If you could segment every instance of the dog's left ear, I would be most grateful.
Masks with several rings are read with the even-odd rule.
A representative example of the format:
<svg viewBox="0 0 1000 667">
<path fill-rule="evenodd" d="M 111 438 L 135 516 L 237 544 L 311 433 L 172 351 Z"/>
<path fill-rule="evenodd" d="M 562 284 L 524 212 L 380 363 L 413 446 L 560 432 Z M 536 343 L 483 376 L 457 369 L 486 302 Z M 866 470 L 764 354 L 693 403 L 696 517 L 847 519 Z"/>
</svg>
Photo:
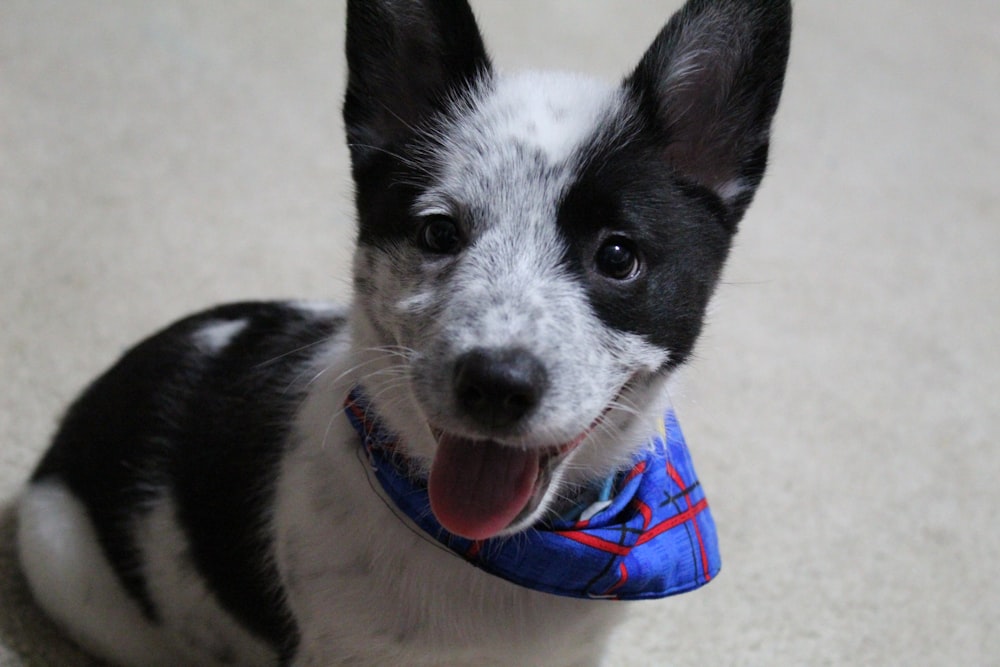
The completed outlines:
<svg viewBox="0 0 1000 667">
<path fill-rule="evenodd" d="M 452 97 L 488 73 L 491 67 L 476 21 L 467 0 L 349 0 L 347 8 L 346 52 L 348 67 L 348 82 L 343 111 L 349 147 L 356 167 L 370 157 L 413 135 L 423 124 L 445 108 Z"/>
<path fill-rule="evenodd" d="M 626 91 L 637 99 L 648 128 L 655 133 L 668 161 L 682 179 L 713 192 L 727 206 L 733 226 L 742 216 L 762 178 L 766 165 L 771 122 L 781 95 L 790 42 L 791 10 L 790 0 L 690 0 L 663 29 L 625 84 Z"/>
</svg>

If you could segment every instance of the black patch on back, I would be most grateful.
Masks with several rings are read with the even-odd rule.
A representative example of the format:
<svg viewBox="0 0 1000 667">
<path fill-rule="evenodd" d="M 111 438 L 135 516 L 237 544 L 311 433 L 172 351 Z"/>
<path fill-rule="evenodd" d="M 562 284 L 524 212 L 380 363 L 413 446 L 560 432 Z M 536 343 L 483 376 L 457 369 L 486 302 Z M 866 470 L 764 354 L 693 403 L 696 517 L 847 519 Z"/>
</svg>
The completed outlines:
<svg viewBox="0 0 1000 667">
<path fill-rule="evenodd" d="M 315 343 L 328 339 L 343 323 L 342 319 L 306 313 L 279 303 L 247 303 L 224 306 L 184 319 L 136 346 L 86 390 L 68 411 L 52 445 L 34 473 L 33 482 L 59 477 L 86 506 L 103 550 L 123 584 L 151 621 L 159 617 L 147 587 L 134 528 L 150 502 L 165 492 L 175 501 L 179 524 L 189 540 L 191 560 L 222 606 L 256 636 L 274 646 L 281 655 L 290 655 L 297 641 L 296 629 L 283 601 L 273 557 L 273 545 L 269 527 L 278 462 L 303 395 L 297 380 Z M 207 354 L 198 348 L 193 334 L 208 324 L 245 319 L 249 322 L 219 354 Z"/>
</svg>

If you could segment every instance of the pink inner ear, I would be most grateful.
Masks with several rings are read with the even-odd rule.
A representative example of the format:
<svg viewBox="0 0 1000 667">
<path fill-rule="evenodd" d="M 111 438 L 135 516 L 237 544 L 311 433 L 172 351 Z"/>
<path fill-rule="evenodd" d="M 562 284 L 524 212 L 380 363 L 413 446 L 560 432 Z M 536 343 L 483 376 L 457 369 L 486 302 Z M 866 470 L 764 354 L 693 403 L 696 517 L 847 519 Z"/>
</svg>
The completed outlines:
<svg viewBox="0 0 1000 667">
<path fill-rule="evenodd" d="M 789 43 L 791 8 L 781 0 L 751 3 L 744 0 L 718 0 L 714 2 L 690 2 L 670 20 L 645 55 L 628 84 L 657 105 L 657 114 L 666 143 L 662 147 L 665 157 L 683 177 L 712 190 L 726 203 L 746 205 L 746 195 L 758 185 L 765 166 L 770 124 L 780 96 Z"/>
<path fill-rule="evenodd" d="M 719 55 L 708 49 L 701 49 L 681 63 L 683 70 L 665 81 L 665 107 L 662 111 L 670 140 L 664 151 L 669 162 L 689 178 L 715 191 L 725 200 L 731 184 L 739 181 L 739 154 L 743 147 L 733 128 L 742 124 L 730 118 L 734 108 L 730 95 L 734 90 L 732 73 L 714 60 Z"/>
</svg>

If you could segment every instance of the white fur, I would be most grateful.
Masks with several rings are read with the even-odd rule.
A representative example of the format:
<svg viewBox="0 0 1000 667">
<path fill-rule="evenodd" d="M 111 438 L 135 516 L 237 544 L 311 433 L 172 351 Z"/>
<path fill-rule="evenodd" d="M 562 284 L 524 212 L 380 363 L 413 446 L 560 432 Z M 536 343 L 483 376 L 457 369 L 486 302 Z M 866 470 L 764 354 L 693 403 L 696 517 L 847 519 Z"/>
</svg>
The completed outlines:
<svg viewBox="0 0 1000 667">
<path fill-rule="evenodd" d="M 215 322 L 208 324 L 194 333 L 195 342 L 202 350 L 209 354 L 216 354 L 222 351 L 249 323 L 245 320 L 232 320 Z"/>
<path fill-rule="evenodd" d="M 603 641 L 623 607 L 536 593 L 483 573 L 424 536 L 390 510 L 367 473 L 368 462 L 359 449 L 357 435 L 342 414 L 342 400 L 352 377 L 330 372 L 319 382 L 303 410 L 298 426 L 301 439 L 290 452 L 283 467 L 275 516 L 279 562 L 292 609 L 301 626 L 302 654 L 295 665 L 391 665 L 426 666 L 494 665 L 583 666 L 600 664 Z"/>
<path fill-rule="evenodd" d="M 168 496 L 155 500 L 140 521 L 137 531 L 142 548 L 147 584 L 160 616 L 159 630 L 174 649 L 178 657 L 174 664 L 207 665 L 273 665 L 275 656 L 269 647 L 257 640 L 232 619 L 218 604 L 191 562 L 185 538 L 176 520 L 174 504 Z"/>
<path fill-rule="evenodd" d="M 48 482 L 31 486 L 20 499 L 18 540 L 20 561 L 36 599 L 80 645 L 116 664 L 156 667 L 208 667 L 228 665 L 272 665 L 275 658 L 271 650 L 248 634 L 220 608 L 188 560 L 186 543 L 174 519 L 172 503 L 164 497 L 154 502 L 138 526 L 150 591 L 162 622 L 151 623 L 121 585 L 105 559 L 85 509 L 62 484 Z"/>
<path fill-rule="evenodd" d="M 344 306 L 335 302 L 325 301 L 297 300 L 290 303 L 291 305 L 304 313 L 310 313 L 325 316 L 330 316 L 344 312 Z"/>
<path fill-rule="evenodd" d="M 20 562 L 36 599 L 52 618 L 86 649 L 118 665 L 147 665 L 151 667 L 173 667 L 184 664 L 161 634 L 147 621 L 139 607 L 123 588 L 105 559 L 84 508 L 65 487 L 56 482 L 31 485 L 20 499 L 18 511 L 18 545 Z"/>
<path fill-rule="evenodd" d="M 545 71 L 526 71 L 500 77 L 491 93 L 479 100 L 475 112 L 460 119 L 464 130 L 471 135 L 488 134 L 488 140 L 498 146 L 519 142 L 542 150 L 550 164 L 555 165 L 566 161 L 594 129 L 614 104 L 619 102 L 620 90 L 601 81 L 578 73 Z M 468 138 L 463 137 L 455 143 L 459 144 Z"/>
</svg>

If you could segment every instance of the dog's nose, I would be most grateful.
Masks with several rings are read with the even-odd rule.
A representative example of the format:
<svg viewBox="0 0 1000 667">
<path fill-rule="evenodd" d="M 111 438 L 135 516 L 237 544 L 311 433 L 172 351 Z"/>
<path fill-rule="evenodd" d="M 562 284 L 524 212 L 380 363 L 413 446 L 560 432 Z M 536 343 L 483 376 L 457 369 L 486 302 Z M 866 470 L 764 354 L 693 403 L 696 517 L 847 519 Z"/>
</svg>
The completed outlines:
<svg viewBox="0 0 1000 667">
<path fill-rule="evenodd" d="M 494 429 L 508 427 L 525 418 L 536 409 L 548 384 L 546 369 L 539 359 L 529 352 L 521 348 L 476 348 L 462 355 L 456 362 L 453 379 L 456 401 L 462 411 L 481 425 Z"/>
</svg>

